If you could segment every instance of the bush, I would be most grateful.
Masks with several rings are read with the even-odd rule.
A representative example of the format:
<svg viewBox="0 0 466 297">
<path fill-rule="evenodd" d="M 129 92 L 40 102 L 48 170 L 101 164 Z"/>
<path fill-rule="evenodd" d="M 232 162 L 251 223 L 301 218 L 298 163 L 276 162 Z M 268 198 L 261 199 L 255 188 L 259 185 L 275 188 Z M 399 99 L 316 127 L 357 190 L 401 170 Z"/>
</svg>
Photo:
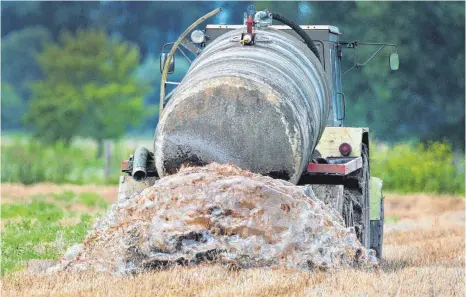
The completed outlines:
<svg viewBox="0 0 466 297">
<path fill-rule="evenodd" d="M 110 177 L 106 180 L 104 174 L 104 159 L 96 157 L 96 147 L 91 145 L 82 145 L 66 146 L 62 143 L 58 143 L 51 145 L 47 145 L 35 142 L 33 140 L 23 141 L 18 137 L 1 145 L 1 181 L 28 184 L 43 182 L 48 182 L 60 184 L 64 183 L 81 184 L 93 184 L 118 183 L 118 179 L 120 174 L 120 162 L 128 158 L 133 149 L 124 147 L 120 144 L 115 145 L 112 153 Z"/>
<path fill-rule="evenodd" d="M 464 154 L 460 157 L 455 157 L 451 147 L 448 143 L 431 142 L 425 145 L 423 144 L 412 145 L 406 144 L 401 144 L 393 146 L 386 146 L 371 144 L 371 175 L 379 177 L 384 181 L 384 189 L 403 193 L 422 192 L 442 194 L 455 194 L 457 195 L 465 193 L 465 181 Z"/>
<path fill-rule="evenodd" d="M 118 143 L 113 146 L 110 176 L 106 181 L 104 175 L 104 160 L 96 157 L 97 147 L 87 144 L 75 144 L 69 147 L 59 143 L 54 145 L 45 145 L 14 137 L 12 141 L 2 143 L 1 154 L 2 161 L 1 168 L 1 181 L 28 184 L 42 182 L 84 184 L 117 184 L 120 176 L 120 162 L 128 158 L 140 144 L 136 141 L 133 145 Z M 371 143 L 371 174 L 383 180 L 385 190 L 394 191 L 402 193 L 423 192 L 445 194 L 465 194 L 464 178 L 465 180 L 464 155 L 455 157 L 449 144 L 435 142 L 425 145 L 400 144 L 393 146 L 389 146 Z M 88 199 L 88 203 L 94 203 L 93 197 L 84 196 L 79 199 Z"/>
</svg>

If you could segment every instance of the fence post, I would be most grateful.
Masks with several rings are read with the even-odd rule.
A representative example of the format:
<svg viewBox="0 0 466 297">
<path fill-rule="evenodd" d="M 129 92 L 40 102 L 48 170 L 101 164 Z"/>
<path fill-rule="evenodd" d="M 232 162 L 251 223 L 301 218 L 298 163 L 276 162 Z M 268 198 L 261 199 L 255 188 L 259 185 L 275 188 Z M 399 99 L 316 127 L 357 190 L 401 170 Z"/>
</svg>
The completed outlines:
<svg viewBox="0 0 466 297">
<path fill-rule="evenodd" d="M 104 140 L 104 157 L 105 163 L 104 174 L 105 182 L 107 183 L 109 179 L 110 175 L 111 167 L 111 159 L 112 151 L 111 153 L 112 145 L 112 141 L 108 139 L 106 140 Z"/>
</svg>

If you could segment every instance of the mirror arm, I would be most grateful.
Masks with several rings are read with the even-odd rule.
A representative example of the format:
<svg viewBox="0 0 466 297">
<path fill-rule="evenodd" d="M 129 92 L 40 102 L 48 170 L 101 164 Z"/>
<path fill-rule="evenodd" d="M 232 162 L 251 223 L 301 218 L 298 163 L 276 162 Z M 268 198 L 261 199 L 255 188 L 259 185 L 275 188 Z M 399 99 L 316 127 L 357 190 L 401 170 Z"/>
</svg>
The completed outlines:
<svg viewBox="0 0 466 297">
<path fill-rule="evenodd" d="M 174 85 L 178 85 L 181 83 L 179 82 L 166 81 L 165 84 Z"/>
<path fill-rule="evenodd" d="M 355 64 L 353 66 L 348 69 L 344 72 L 343 71 L 342 76 L 344 75 L 354 68 L 358 66 Z"/>
<path fill-rule="evenodd" d="M 374 58 L 386 45 L 385 44 L 383 45 L 375 52 L 374 53 L 367 61 L 361 64 L 359 63 L 355 66 L 358 67 L 362 67 L 364 66 Z"/>
<path fill-rule="evenodd" d="M 176 49 L 186 58 L 186 59 L 191 65 L 192 61 L 181 48 L 180 46 L 179 48 Z"/>
<path fill-rule="evenodd" d="M 366 42 L 352 41 L 354 42 L 341 41 L 337 43 L 340 45 L 343 45 L 347 47 L 348 48 L 355 48 L 360 45 L 369 45 L 380 46 L 384 45 L 385 46 L 394 47 L 397 52 L 397 45 L 395 44 L 384 43 Z"/>
<path fill-rule="evenodd" d="M 181 47 L 179 47 L 175 50 L 178 50 L 186 59 L 191 65 L 192 61 L 187 55 L 181 48 L 182 46 L 183 47 L 187 50 L 191 52 L 189 48 L 187 47 L 182 43 L 180 45 Z M 165 43 L 163 47 L 162 48 L 162 52 L 165 52 L 165 47 L 169 45 L 172 45 L 176 42 L 168 42 L 170 43 Z"/>
<path fill-rule="evenodd" d="M 341 74 L 342 76 L 344 75 L 354 68 L 357 67 L 356 56 L 356 51 L 353 46 L 354 51 L 353 49 L 353 66 L 352 66 Z"/>
<path fill-rule="evenodd" d="M 181 43 L 182 46 L 193 54 L 197 56 L 198 55 L 202 52 L 202 50 L 189 41 L 186 37 Z"/>
<path fill-rule="evenodd" d="M 384 48 L 387 47 L 394 47 L 395 49 L 395 53 L 397 53 L 397 45 L 395 44 L 382 43 L 366 42 L 361 42 L 357 41 L 351 42 L 342 41 L 337 44 L 346 46 L 346 48 L 350 48 L 354 49 L 354 59 L 353 57 L 354 62 L 353 66 L 352 66 L 344 72 L 343 71 L 342 76 L 344 75 L 354 68 L 357 68 L 365 66 L 368 63 Z M 358 45 L 374 45 L 380 46 L 378 50 L 373 54 L 363 63 L 357 63 L 356 61 L 356 57 L 355 50 Z"/>
</svg>

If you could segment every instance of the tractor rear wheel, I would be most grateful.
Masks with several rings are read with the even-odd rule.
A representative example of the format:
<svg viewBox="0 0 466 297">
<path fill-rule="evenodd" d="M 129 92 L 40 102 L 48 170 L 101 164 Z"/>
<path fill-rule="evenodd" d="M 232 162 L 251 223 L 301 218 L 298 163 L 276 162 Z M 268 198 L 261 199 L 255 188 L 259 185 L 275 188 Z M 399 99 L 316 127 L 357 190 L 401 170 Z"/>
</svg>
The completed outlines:
<svg viewBox="0 0 466 297">
<path fill-rule="evenodd" d="M 370 232 L 371 236 L 370 243 L 370 248 L 374 250 L 376 253 L 377 258 L 381 259 L 383 254 L 382 252 L 383 242 L 383 236 L 384 214 L 384 198 L 385 197 L 381 196 L 380 215 L 380 219 L 378 220 L 371 220 L 370 223 Z"/>
<path fill-rule="evenodd" d="M 354 227 L 359 240 L 366 248 L 370 248 L 371 243 L 370 240 L 370 200 L 369 183 L 370 177 L 367 145 L 362 144 L 362 151 L 361 155 L 363 162 L 362 167 L 353 174 L 350 178 L 352 182 L 346 184 L 344 190 L 344 203 L 342 215 L 347 227 Z"/>
</svg>

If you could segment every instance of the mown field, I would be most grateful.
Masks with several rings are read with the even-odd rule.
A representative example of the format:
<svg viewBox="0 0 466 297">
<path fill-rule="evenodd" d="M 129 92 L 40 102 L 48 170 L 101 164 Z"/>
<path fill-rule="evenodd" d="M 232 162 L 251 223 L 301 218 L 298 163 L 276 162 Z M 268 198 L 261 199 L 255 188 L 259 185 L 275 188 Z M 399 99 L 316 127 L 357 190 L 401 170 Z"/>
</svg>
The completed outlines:
<svg viewBox="0 0 466 297">
<path fill-rule="evenodd" d="M 137 276 L 123 277 L 89 274 L 62 274 L 51 276 L 36 274 L 41 271 L 40 262 L 31 259 L 59 259 L 68 245 L 83 239 L 87 228 L 92 224 L 93 218 L 103 212 L 107 206 L 116 200 L 117 186 L 88 186 L 39 184 L 28 186 L 13 184 L 2 184 L 2 282 L 2 296 L 228 296 L 437 296 L 464 296 L 465 266 L 464 245 L 465 203 L 463 197 L 414 194 L 408 195 L 386 194 L 386 213 L 387 217 L 384 252 L 386 256 L 376 271 L 350 270 L 304 273 L 284 269 L 272 270 L 257 269 L 232 271 L 220 266 L 181 267 Z"/>
<path fill-rule="evenodd" d="M 233 272 L 219 266 L 207 266 L 171 269 L 138 276 L 122 278 L 90 274 L 45 276 L 36 273 L 43 270 L 44 265 L 60 259 L 68 246 L 82 241 L 96 217 L 102 214 L 116 199 L 120 163 L 139 146 L 151 147 L 151 140 L 147 138 L 126 140 L 113 143 L 109 176 L 104 175 L 105 160 L 96 156 L 96 145 L 81 139 L 69 147 L 59 144 L 42 146 L 28 137 L 2 137 L 1 153 L 1 252 L 2 296 L 77 296 L 155 296 L 360 296 L 462 296 L 465 276 L 464 233 L 464 154 L 454 154 L 447 143 L 433 143 L 426 145 L 413 145 L 403 144 L 392 146 L 371 143 L 371 174 L 383 178 L 386 195 L 386 212 L 385 257 L 376 271 L 349 270 L 303 273 L 290 270 L 273 270 L 253 269 Z M 427 192 L 432 194 L 414 194 Z"/>
</svg>

